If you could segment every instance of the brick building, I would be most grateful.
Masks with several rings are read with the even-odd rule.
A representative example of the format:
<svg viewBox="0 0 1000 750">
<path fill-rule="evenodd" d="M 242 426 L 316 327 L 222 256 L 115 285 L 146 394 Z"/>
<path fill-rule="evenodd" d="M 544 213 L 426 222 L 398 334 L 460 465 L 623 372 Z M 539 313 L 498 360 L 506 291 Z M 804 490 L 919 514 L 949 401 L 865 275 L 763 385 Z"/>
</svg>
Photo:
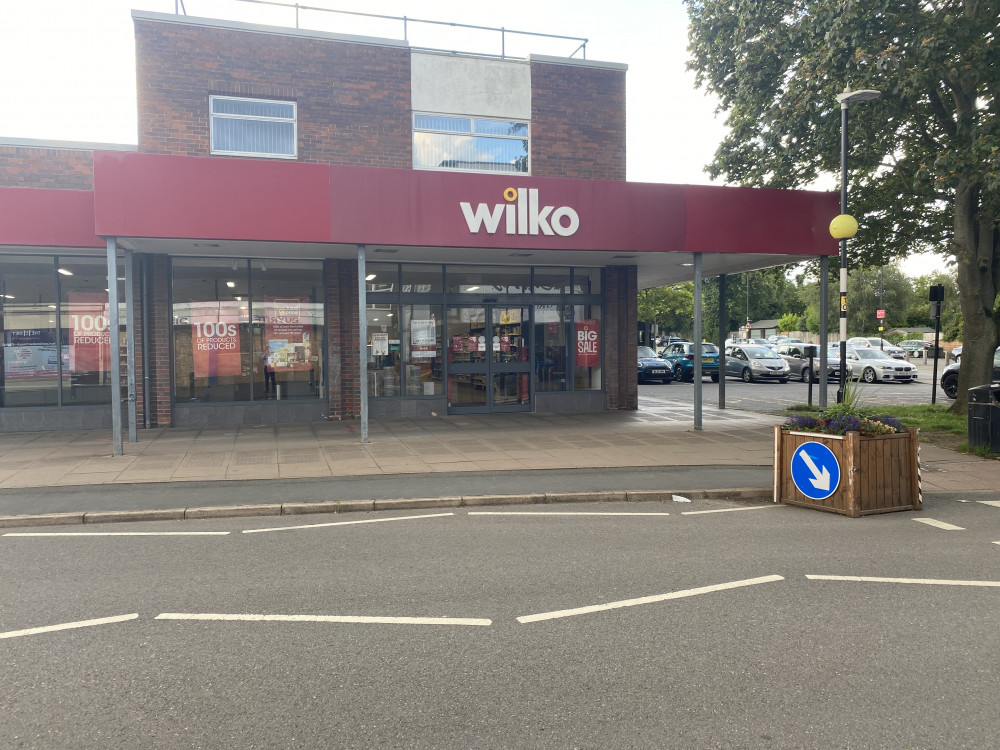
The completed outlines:
<svg viewBox="0 0 1000 750">
<path fill-rule="evenodd" d="M 231 425 L 472 412 L 634 409 L 636 405 L 636 289 L 727 273 L 838 252 L 825 227 L 837 211 L 836 196 L 820 193 L 625 182 L 625 64 L 543 56 L 514 60 L 411 49 L 406 42 L 135 11 L 134 19 L 138 90 L 138 146 L 116 146 L 0 138 L 0 325 L 3 333 L 0 431 L 111 426 L 120 370 L 125 415 L 140 427 Z"/>
</svg>

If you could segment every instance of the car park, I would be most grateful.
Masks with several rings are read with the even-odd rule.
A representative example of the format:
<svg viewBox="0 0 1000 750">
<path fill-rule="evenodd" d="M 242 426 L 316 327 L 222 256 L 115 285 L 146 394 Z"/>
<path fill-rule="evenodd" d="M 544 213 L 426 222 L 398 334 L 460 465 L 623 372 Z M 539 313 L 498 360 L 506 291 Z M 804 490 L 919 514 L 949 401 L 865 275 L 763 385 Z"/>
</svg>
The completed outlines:
<svg viewBox="0 0 1000 750">
<path fill-rule="evenodd" d="M 960 363 L 956 362 L 944 368 L 939 378 L 939 385 L 947 397 L 953 399 L 957 398 Z M 1000 347 L 998 347 L 994 354 L 992 378 L 994 382 L 1000 382 Z"/>
<path fill-rule="evenodd" d="M 900 342 L 898 346 L 903 349 L 908 355 L 925 357 L 928 352 L 933 349 L 933 343 L 921 339 L 916 340 L 905 340 Z"/>
<path fill-rule="evenodd" d="M 917 368 L 909 363 L 898 361 L 878 349 L 867 347 L 855 347 L 848 350 L 848 360 L 852 367 L 849 377 L 869 383 L 882 382 L 912 382 L 917 380 Z"/>
<path fill-rule="evenodd" d="M 848 339 L 847 344 L 857 347 L 866 347 L 876 349 L 895 359 L 905 359 L 906 355 L 905 350 L 880 337 L 853 337 Z"/>
<path fill-rule="evenodd" d="M 803 382 L 819 382 L 820 355 L 821 351 L 819 345 L 800 343 L 786 343 L 777 344 L 777 352 L 788 364 L 791 377 L 797 377 Z M 827 354 L 827 381 L 839 381 L 840 375 L 840 368 L 839 349 L 835 350 L 830 348 Z"/>
<path fill-rule="evenodd" d="M 726 359 L 725 376 L 730 377 L 737 377 L 748 383 L 763 380 L 776 380 L 782 383 L 787 383 L 790 373 L 788 363 L 769 347 L 765 346 L 746 344 L 735 344 L 726 347 Z"/>
<path fill-rule="evenodd" d="M 672 378 L 671 369 L 667 363 L 657 355 L 652 348 L 644 346 L 638 346 L 638 383 L 657 381 L 666 384 L 671 382 Z"/>
<path fill-rule="evenodd" d="M 669 363 L 674 381 L 693 381 L 694 377 L 695 351 L 695 344 L 691 342 L 675 342 L 668 345 L 660 355 L 662 359 Z M 701 343 L 701 359 L 702 375 L 711 377 L 712 382 L 719 382 L 719 352 L 718 347 L 710 343 Z"/>
</svg>

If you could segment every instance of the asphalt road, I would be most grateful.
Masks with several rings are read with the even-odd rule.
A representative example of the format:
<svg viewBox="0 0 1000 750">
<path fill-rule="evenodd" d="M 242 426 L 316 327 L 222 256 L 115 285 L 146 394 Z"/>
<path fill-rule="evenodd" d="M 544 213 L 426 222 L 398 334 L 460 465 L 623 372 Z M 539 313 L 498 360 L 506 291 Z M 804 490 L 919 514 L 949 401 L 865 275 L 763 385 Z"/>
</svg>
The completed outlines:
<svg viewBox="0 0 1000 750">
<path fill-rule="evenodd" d="M 563 506 L 535 516 L 518 507 L 320 516 L 102 525 L 98 533 L 194 531 L 200 536 L 79 536 L 81 529 L 37 529 L 66 536 L 11 536 L 35 530 L 12 529 L 0 536 L 0 746 L 7 748 L 539 748 L 988 748 L 1000 737 L 1000 676 L 996 616 L 1000 600 L 1000 506 L 929 497 L 925 510 L 853 519 L 792 507 L 711 502 Z M 105 618 L 120 620 L 40 633 L 36 628 Z M 816 579 L 808 575 L 908 579 L 912 582 Z M 930 519 L 962 528 L 948 531 L 916 520 Z"/>
<path fill-rule="evenodd" d="M 809 403 L 809 384 L 794 379 L 784 384 L 776 382 L 757 382 L 748 384 L 733 378 L 727 378 L 725 388 L 727 407 L 760 412 L 776 412 L 792 406 Z M 918 381 L 911 383 L 860 383 L 861 404 L 931 404 L 933 367 L 910 361 L 918 367 Z M 640 398 L 648 398 L 693 401 L 693 382 L 673 382 L 667 385 L 657 384 L 639 384 Z M 718 386 L 706 377 L 703 381 L 703 401 L 705 405 L 718 406 Z M 840 385 L 834 381 L 828 385 L 828 404 L 836 403 L 836 393 Z M 819 383 L 812 385 L 812 403 L 819 404 Z M 950 404 L 949 400 L 938 387 L 936 397 L 937 403 Z M 945 365 L 942 360 L 939 364 L 939 374 Z"/>
</svg>

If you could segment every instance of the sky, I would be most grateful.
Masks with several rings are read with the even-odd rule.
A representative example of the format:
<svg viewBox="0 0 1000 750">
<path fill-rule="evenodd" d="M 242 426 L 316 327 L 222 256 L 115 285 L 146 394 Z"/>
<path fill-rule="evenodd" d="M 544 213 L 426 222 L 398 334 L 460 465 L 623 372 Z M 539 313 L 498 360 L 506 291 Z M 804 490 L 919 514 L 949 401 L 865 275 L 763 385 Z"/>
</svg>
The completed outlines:
<svg viewBox="0 0 1000 750">
<path fill-rule="evenodd" d="M 725 132 L 724 115 L 716 113 L 717 101 L 695 87 L 694 74 L 687 70 L 687 14 L 682 0 L 508 0 L 501 4 L 448 0 L 305 0 L 302 5 L 393 16 L 459 23 L 586 38 L 586 58 L 627 64 L 627 180 L 641 182 L 711 184 L 705 170 Z M 177 0 L 0 0 L 0 138 L 23 138 L 130 144 L 137 143 L 133 28 L 130 9 L 173 14 Z M 187 15 L 294 27 L 295 10 L 232 0 L 183 0 Z M 409 23 L 409 38 L 412 45 L 477 52 L 500 53 L 500 33 Z M 401 39 L 403 22 L 301 10 L 300 23 L 305 28 Z M 505 51 L 515 57 L 532 53 L 569 56 L 580 42 L 507 34 Z M 943 266 L 940 259 L 911 258 L 902 265 L 905 274 L 924 274 Z M 818 189 L 837 189 L 834 176 Z"/>
</svg>

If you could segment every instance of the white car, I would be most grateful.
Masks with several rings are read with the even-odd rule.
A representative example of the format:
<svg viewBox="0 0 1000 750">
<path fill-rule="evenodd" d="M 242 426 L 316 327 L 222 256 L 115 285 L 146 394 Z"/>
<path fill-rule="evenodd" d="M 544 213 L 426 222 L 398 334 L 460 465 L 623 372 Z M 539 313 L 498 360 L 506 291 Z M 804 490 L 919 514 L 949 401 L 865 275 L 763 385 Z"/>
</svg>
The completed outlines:
<svg viewBox="0 0 1000 750">
<path fill-rule="evenodd" d="M 853 337 L 848 339 L 847 343 L 852 346 L 859 347 L 864 347 L 877 349 L 894 359 L 900 359 L 905 360 L 906 356 L 906 351 L 901 347 L 895 345 L 879 337 Z"/>
<path fill-rule="evenodd" d="M 867 383 L 882 382 L 914 382 L 917 378 L 917 368 L 908 363 L 895 360 L 878 349 L 867 347 L 848 348 L 847 361 L 850 368 L 850 377 L 861 380 Z"/>
</svg>

